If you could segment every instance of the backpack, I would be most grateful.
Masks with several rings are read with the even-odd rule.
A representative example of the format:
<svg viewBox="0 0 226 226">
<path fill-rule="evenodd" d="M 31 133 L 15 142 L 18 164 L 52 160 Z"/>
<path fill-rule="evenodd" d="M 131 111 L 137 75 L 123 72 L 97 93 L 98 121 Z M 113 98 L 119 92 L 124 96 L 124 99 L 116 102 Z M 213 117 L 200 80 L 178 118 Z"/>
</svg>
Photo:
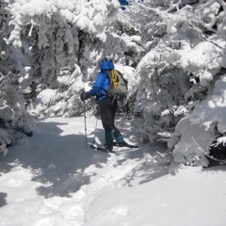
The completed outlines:
<svg viewBox="0 0 226 226">
<path fill-rule="evenodd" d="M 113 99 L 122 100 L 126 98 L 128 93 L 128 88 L 127 83 L 128 83 L 126 79 L 125 80 L 122 74 L 122 73 L 117 70 L 113 69 L 113 70 L 107 72 L 108 76 L 110 80 L 110 87 L 107 94 L 108 94 L 109 97 Z"/>
</svg>

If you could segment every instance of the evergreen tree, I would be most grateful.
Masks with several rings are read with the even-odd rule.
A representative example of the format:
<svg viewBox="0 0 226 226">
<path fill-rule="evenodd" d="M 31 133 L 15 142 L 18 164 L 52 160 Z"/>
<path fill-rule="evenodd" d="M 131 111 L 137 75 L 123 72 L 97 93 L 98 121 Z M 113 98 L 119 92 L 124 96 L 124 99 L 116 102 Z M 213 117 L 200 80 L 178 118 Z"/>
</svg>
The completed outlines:
<svg viewBox="0 0 226 226">
<path fill-rule="evenodd" d="M 206 101 L 214 98 L 213 91 L 219 93 L 219 90 L 215 87 L 216 81 L 219 83 L 219 79 L 225 74 L 225 46 L 225 35 L 221 28 L 225 23 L 225 11 L 223 1 L 212 1 L 198 2 L 178 1 L 173 4 L 168 1 L 158 1 L 157 5 L 149 1 L 153 10 L 158 12 L 165 24 L 167 33 L 158 42 L 156 46 L 142 58 L 137 68 L 136 75 L 139 79 L 134 84 L 134 91 L 138 86 L 136 111 L 143 111 L 144 122 L 141 128 L 144 137 L 148 136 L 152 142 L 167 141 L 169 148 L 173 150 L 174 161 L 178 164 L 206 165 L 205 153 L 209 150 L 210 146 L 219 134 L 224 134 L 223 117 L 215 118 L 205 111 L 211 107 L 206 104 Z M 194 138 L 195 131 L 200 131 Z M 213 112 L 220 110 L 216 107 Z M 223 92 L 219 95 L 223 98 Z"/>
<path fill-rule="evenodd" d="M 0 130 L 0 153 L 6 155 L 8 151 L 7 147 L 11 145 L 15 139 L 21 138 L 21 135 L 24 134 L 31 136 L 33 132 L 30 130 L 34 127 L 32 120 L 30 116 L 27 112 L 25 108 L 25 103 L 24 98 L 22 92 L 21 85 L 19 81 L 20 76 L 24 73 L 24 69 L 21 65 L 25 62 L 21 58 L 22 53 L 13 46 L 9 46 L 5 40 L 6 37 L 10 34 L 11 30 L 10 25 L 9 27 L 10 16 L 6 10 L 6 5 L 4 2 L 0 4 L 0 30 L 3 35 L 0 38 L 0 62 L 1 60 L 0 69 Z"/>
<path fill-rule="evenodd" d="M 30 58 L 28 64 L 30 67 L 29 74 L 29 78 L 24 80 L 24 84 L 29 84 L 34 79 L 39 85 L 39 89 L 40 95 L 37 97 L 41 104 L 36 109 L 38 113 L 42 113 L 46 116 L 51 115 L 59 116 L 63 115 L 67 117 L 80 114 L 81 102 L 79 104 L 78 93 L 81 88 L 76 86 L 77 81 L 82 78 L 84 82 L 93 81 L 98 70 L 100 61 L 105 57 L 109 57 L 118 62 L 124 63 L 129 61 L 125 53 L 128 52 L 135 55 L 138 48 L 135 39 L 122 30 L 119 35 L 115 32 L 119 23 L 119 16 L 124 17 L 118 1 L 102 1 L 100 4 L 97 0 L 89 1 L 75 1 L 56 1 L 52 2 L 42 1 L 37 2 L 29 1 L 25 5 L 23 1 L 18 1 L 14 5 L 12 2 L 8 4 L 9 12 L 13 13 L 17 10 L 11 22 L 14 27 L 7 42 L 23 49 L 25 58 Z M 48 89 L 53 95 L 52 98 L 43 100 L 42 98 Z M 64 76 L 66 71 L 68 76 Z M 74 104 L 76 106 L 71 108 Z"/>
</svg>

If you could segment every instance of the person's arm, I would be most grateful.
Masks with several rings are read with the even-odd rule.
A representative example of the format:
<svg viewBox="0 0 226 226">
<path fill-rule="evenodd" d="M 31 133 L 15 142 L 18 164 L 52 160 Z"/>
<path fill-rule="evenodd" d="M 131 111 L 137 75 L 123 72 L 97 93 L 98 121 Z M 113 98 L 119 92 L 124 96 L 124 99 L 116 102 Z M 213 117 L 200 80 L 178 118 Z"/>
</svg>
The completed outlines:
<svg viewBox="0 0 226 226">
<path fill-rule="evenodd" d="M 92 88 L 89 92 L 90 95 L 93 96 L 97 95 L 98 92 L 102 89 L 103 85 L 103 74 L 101 73 L 99 73 L 94 84 Z"/>
<path fill-rule="evenodd" d="M 97 95 L 98 92 L 102 89 L 103 85 L 103 74 L 101 73 L 100 72 L 97 76 L 96 80 L 91 90 L 86 92 L 81 93 L 80 98 L 83 102 L 84 101 L 90 98 L 90 96 L 94 96 Z"/>
</svg>

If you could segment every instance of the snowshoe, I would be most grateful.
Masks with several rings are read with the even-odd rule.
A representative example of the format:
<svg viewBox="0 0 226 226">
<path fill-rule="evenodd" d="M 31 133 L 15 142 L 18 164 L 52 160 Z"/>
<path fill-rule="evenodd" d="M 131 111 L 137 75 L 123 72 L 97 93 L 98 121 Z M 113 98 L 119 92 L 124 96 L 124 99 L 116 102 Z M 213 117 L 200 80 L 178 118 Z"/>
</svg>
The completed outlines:
<svg viewBox="0 0 226 226">
<path fill-rule="evenodd" d="M 129 144 L 124 141 L 124 142 L 119 143 L 113 142 L 113 146 L 119 147 L 123 147 L 134 148 L 139 148 L 139 146 L 135 145 Z"/>
<path fill-rule="evenodd" d="M 90 148 L 93 150 L 100 151 L 107 153 L 114 153 L 116 152 L 111 149 L 113 148 L 110 148 L 105 145 L 90 144 Z"/>
<path fill-rule="evenodd" d="M 93 150 L 100 151 L 108 153 L 116 153 L 113 149 L 112 151 L 112 147 L 108 147 L 105 145 L 100 145 L 93 143 L 94 144 L 90 144 L 90 148 Z M 139 146 L 126 143 L 127 142 L 121 142 L 123 143 L 119 144 L 115 142 L 113 142 L 113 146 L 118 147 L 136 148 L 139 148 Z"/>
</svg>

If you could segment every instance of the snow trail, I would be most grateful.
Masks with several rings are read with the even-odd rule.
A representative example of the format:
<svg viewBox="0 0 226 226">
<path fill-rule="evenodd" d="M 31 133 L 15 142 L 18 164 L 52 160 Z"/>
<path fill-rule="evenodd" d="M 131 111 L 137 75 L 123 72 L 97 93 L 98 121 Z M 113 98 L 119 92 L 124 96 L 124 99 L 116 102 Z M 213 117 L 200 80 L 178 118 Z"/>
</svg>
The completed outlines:
<svg viewBox="0 0 226 226">
<path fill-rule="evenodd" d="M 84 126 L 82 117 L 68 119 L 60 118 L 54 118 L 38 121 L 32 138 L 25 137 L 12 147 L 8 155 L 0 160 L 0 226 L 47 226 L 105 226 L 126 225 L 135 226 L 139 225 L 172 226 L 190 225 L 195 226 L 221 226 L 226 224 L 226 219 L 225 215 L 226 205 L 223 201 L 226 196 L 225 166 L 219 166 L 204 170 L 199 168 L 184 167 L 174 176 L 168 173 L 168 168 L 171 156 L 165 147 L 145 145 L 138 149 L 118 148 L 116 154 L 110 154 L 95 151 L 85 148 Z M 93 131 L 96 122 L 94 118 L 87 118 L 88 139 L 91 143 L 93 136 Z M 103 131 L 100 124 L 96 131 L 98 139 L 103 141 Z M 125 123 L 126 128 L 122 131 L 129 137 L 129 126 Z"/>
</svg>

